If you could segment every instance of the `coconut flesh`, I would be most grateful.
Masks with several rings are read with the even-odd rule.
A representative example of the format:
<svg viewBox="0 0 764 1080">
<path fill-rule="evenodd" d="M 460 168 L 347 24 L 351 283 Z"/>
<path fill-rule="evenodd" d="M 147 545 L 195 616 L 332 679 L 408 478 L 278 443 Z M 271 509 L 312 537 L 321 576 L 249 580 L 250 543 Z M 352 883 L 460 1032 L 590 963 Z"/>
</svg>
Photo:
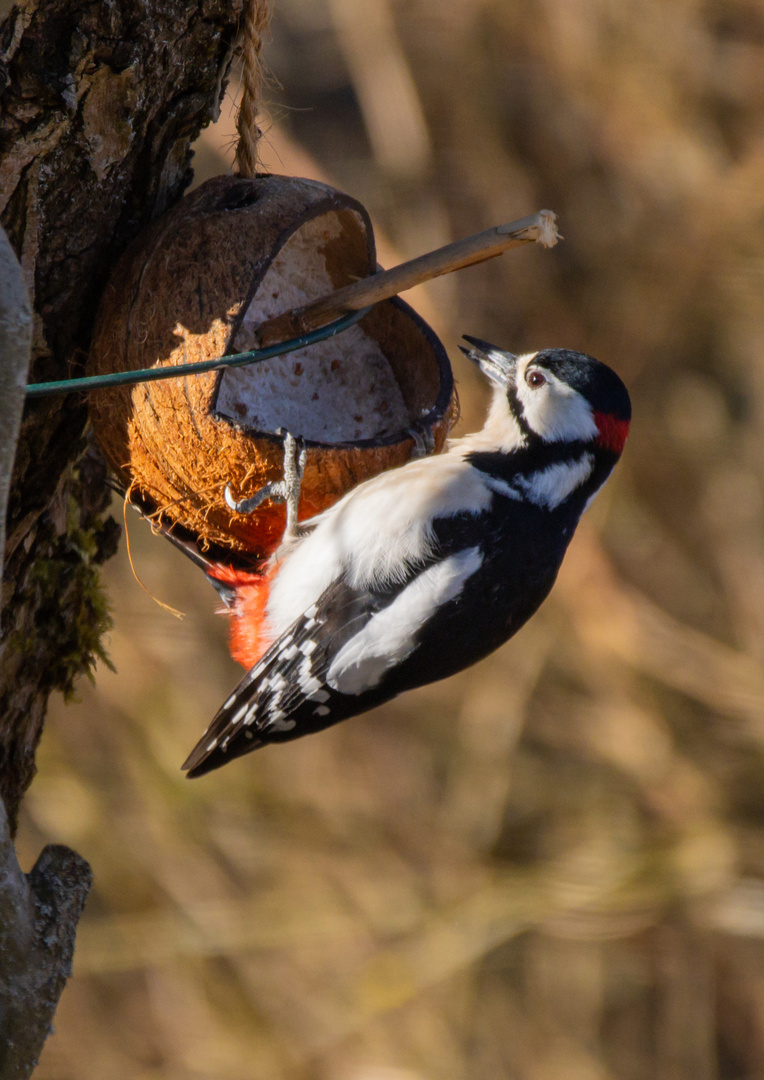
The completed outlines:
<svg viewBox="0 0 764 1080">
<path fill-rule="evenodd" d="M 406 431 L 412 422 L 389 363 L 377 342 L 357 324 L 338 335 L 294 352 L 249 366 L 224 370 L 219 386 L 214 412 L 254 431 L 276 433 L 281 429 L 313 442 L 332 444 L 379 438 Z M 330 213 L 309 220 L 291 236 L 274 258 L 246 312 L 231 351 L 240 353 L 255 347 L 255 330 L 264 320 L 333 292 L 334 286 L 326 264 L 326 252 L 342 231 L 337 215 Z"/>
</svg>

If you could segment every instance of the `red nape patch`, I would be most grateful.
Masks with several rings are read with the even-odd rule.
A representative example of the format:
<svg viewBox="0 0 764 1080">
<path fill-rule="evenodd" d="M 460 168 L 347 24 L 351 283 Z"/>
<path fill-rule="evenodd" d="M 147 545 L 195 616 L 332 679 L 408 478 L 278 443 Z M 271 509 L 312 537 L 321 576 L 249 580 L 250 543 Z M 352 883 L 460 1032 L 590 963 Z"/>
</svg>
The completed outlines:
<svg viewBox="0 0 764 1080">
<path fill-rule="evenodd" d="M 607 450 L 617 455 L 621 454 L 629 432 L 630 422 L 626 420 L 621 420 L 610 414 L 595 411 L 594 418 L 598 431 L 597 444 Z"/>
<path fill-rule="evenodd" d="M 260 574 L 237 570 L 219 564 L 209 573 L 219 580 L 234 587 L 236 591 L 236 600 L 233 610 L 223 612 L 230 615 L 229 650 L 234 660 L 248 670 L 256 664 L 272 642 L 263 625 L 271 582 L 278 568 L 277 563 Z"/>
</svg>

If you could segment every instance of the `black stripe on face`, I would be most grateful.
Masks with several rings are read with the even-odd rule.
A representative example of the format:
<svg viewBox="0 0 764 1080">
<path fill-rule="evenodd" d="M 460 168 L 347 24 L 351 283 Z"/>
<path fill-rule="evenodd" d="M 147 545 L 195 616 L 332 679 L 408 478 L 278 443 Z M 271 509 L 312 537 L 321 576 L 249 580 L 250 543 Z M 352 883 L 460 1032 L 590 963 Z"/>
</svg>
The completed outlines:
<svg viewBox="0 0 764 1080">
<path fill-rule="evenodd" d="M 485 473 L 507 480 L 520 476 L 527 476 L 542 470 L 549 466 L 572 460 L 581 456 L 585 451 L 592 452 L 592 443 L 583 441 L 546 443 L 532 431 L 533 438 L 530 445 L 518 447 L 509 452 L 497 451 L 475 451 L 466 455 L 465 460 L 474 467 Z"/>
<path fill-rule="evenodd" d="M 517 393 L 517 389 L 514 384 L 510 384 L 507 389 L 507 399 L 511 413 L 527 442 L 535 442 L 540 441 L 540 437 L 530 426 L 525 418 L 523 406 Z"/>
</svg>

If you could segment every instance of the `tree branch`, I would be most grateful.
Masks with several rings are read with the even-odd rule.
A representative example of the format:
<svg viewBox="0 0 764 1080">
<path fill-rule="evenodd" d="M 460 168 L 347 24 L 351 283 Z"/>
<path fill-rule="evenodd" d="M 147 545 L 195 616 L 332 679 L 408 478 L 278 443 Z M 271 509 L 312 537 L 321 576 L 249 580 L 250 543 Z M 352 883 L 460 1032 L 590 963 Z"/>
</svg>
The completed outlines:
<svg viewBox="0 0 764 1080">
<path fill-rule="evenodd" d="M 20 428 L 30 358 L 32 327 L 31 307 L 18 261 L 4 230 L 0 226 L 0 588 L 2 584 L 2 565 L 5 548 L 6 520 L 13 462 Z"/>
<path fill-rule="evenodd" d="M 23 1080 L 31 1075 L 50 1029 L 61 992 L 70 973 L 77 925 L 92 882 L 91 869 L 85 860 L 64 845 L 49 845 L 45 847 L 29 875 L 24 875 L 16 859 L 4 807 L 0 801 L 0 956 L 0 1080 Z"/>
<path fill-rule="evenodd" d="M 48 1033 L 58 1000 L 70 970 L 77 924 L 92 878 L 90 867 L 78 854 L 63 846 L 46 846 L 28 878 L 23 874 L 17 861 L 4 804 L 0 799 L 0 1037 L 0 1080 L 21 1080 L 31 1074 Z M 5 525 L 13 462 L 21 421 L 30 352 L 32 325 L 31 308 L 19 264 L 4 231 L 0 228 L 0 433 L 0 565 L 5 547 Z"/>
<path fill-rule="evenodd" d="M 28 876 L 18 866 L 12 842 L 21 799 L 33 776 L 48 696 L 53 688 L 69 692 L 77 675 L 90 670 L 110 620 L 98 580 L 98 565 L 115 550 L 118 527 L 103 516 L 109 494 L 93 464 L 83 457 L 87 403 L 78 395 L 31 405 L 22 416 L 30 344 L 36 381 L 75 375 L 86 355 L 101 290 L 119 254 L 141 228 L 179 198 L 190 177 L 190 145 L 202 127 L 217 115 L 236 39 L 241 0 L 155 0 L 148 10 L 142 0 L 95 4 L 88 0 L 29 0 L 11 9 L 0 31 L 0 211 L 5 231 L 0 238 L 0 553 L 3 557 L 0 656 L 0 1080 L 28 1078 L 36 1063 L 71 965 L 77 923 L 91 884 L 91 868 L 77 853 L 58 845 L 46 847 Z"/>
<path fill-rule="evenodd" d="M 241 0 L 158 0 L 147 9 L 142 0 L 95 4 L 87 0 L 33 0 L 12 9 L 0 29 L 0 214 L 33 303 L 32 373 L 36 381 L 68 377 L 82 369 L 102 288 L 120 253 L 141 228 L 179 198 L 190 177 L 190 146 L 201 127 L 216 116 L 236 39 Z M 103 516 L 109 495 L 96 473 L 81 466 L 88 402 L 80 395 L 33 403 L 24 413 L 9 496 L 3 595 L 3 639 L 0 654 L 0 787 L 13 833 L 21 799 L 35 772 L 34 761 L 51 689 L 71 692 L 77 675 L 90 672 L 109 623 L 107 602 L 100 589 L 98 565 L 116 549 L 117 525 Z"/>
</svg>

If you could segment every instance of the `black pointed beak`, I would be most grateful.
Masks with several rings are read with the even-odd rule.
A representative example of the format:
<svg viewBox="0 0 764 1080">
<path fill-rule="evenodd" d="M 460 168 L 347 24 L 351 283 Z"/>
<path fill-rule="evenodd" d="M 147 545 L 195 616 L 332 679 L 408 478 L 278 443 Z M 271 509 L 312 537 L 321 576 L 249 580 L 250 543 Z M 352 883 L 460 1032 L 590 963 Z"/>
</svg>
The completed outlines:
<svg viewBox="0 0 764 1080">
<path fill-rule="evenodd" d="M 473 347 L 458 346 L 464 354 L 477 365 L 484 374 L 493 382 L 505 390 L 514 382 L 517 358 L 514 354 L 499 349 L 491 344 L 468 335 L 463 335 L 464 339 Z"/>
</svg>

